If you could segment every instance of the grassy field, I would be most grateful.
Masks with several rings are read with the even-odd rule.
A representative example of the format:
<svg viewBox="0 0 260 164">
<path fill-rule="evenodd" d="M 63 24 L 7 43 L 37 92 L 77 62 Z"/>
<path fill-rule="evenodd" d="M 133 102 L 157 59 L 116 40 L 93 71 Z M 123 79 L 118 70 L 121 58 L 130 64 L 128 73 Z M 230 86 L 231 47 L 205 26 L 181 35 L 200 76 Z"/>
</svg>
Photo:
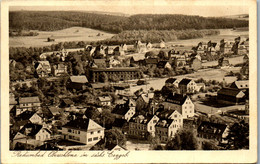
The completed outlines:
<svg viewBox="0 0 260 164">
<path fill-rule="evenodd" d="M 49 32 L 43 31 L 36 31 L 40 34 L 37 36 L 33 36 L 27 37 L 29 36 L 23 37 L 10 37 L 9 39 L 9 43 L 10 47 L 34 47 L 47 46 L 52 44 L 56 44 L 60 42 L 79 41 L 95 41 L 107 39 L 112 37 L 114 34 L 107 33 L 102 31 L 79 27 L 73 27 L 69 28 L 57 31 L 47 31 Z M 55 39 L 55 42 L 47 42 L 47 37 L 51 37 Z M 100 34 L 99 36 L 97 35 Z"/>
</svg>

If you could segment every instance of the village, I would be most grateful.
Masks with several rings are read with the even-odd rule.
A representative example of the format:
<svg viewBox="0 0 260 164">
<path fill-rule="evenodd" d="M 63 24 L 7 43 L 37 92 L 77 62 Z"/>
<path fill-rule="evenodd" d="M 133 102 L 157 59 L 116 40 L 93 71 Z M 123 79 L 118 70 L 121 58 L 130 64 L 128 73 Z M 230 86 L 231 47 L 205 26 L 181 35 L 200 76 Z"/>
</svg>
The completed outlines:
<svg viewBox="0 0 260 164">
<path fill-rule="evenodd" d="M 10 113 L 10 150 L 112 150 L 116 151 L 123 150 L 217 150 L 240 149 L 245 147 L 236 147 L 232 142 L 231 131 L 239 126 L 248 127 L 249 121 L 249 38 L 236 37 L 232 41 L 223 39 L 218 42 L 200 42 L 191 49 L 185 49 L 185 46 L 172 45 L 162 40 L 158 43 L 143 43 L 138 40 L 132 45 L 121 44 L 116 46 L 102 45 L 86 45 L 79 49 L 66 49 L 60 43 L 57 51 L 45 52 L 37 55 L 30 64 L 26 65 L 13 59 L 9 60 L 10 74 L 9 109 Z M 220 80 L 208 80 L 204 71 L 221 71 L 225 73 Z M 188 75 L 201 73 L 202 77 L 190 79 Z M 165 79 L 162 84 L 152 82 L 158 79 Z M 183 147 L 172 144 L 178 141 Z"/>
</svg>

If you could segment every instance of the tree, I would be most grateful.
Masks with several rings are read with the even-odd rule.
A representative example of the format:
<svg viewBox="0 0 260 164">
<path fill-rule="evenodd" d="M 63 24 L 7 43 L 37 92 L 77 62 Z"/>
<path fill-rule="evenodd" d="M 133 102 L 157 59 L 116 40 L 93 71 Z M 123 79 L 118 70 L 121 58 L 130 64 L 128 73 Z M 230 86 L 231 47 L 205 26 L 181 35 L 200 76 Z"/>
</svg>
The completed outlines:
<svg viewBox="0 0 260 164">
<path fill-rule="evenodd" d="M 100 75 L 100 78 L 101 82 L 105 82 L 104 83 L 108 81 L 108 77 L 106 73 L 104 72 L 103 71 Z"/>
<path fill-rule="evenodd" d="M 126 138 L 124 134 L 121 131 L 117 129 L 112 129 L 105 131 L 106 145 L 106 146 L 114 144 L 118 144 L 120 146 L 125 146 L 126 142 Z"/>
<path fill-rule="evenodd" d="M 176 133 L 173 139 L 169 141 L 166 145 L 166 150 L 197 150 L 198 148 L 198 143 L 193 131 L 190 129 L 184 129 Z"/>
<path fill-rule="evenodd" d="M 228 136 L 227 135 L 226 139 L 228 142 L 228 147 L 226 148 L 235 150 L 240 149 L 249 149 L 249 124 L 242 120 L 242 121 L 238 123 L 234 123 L 229 129 Z"/>
<path fill-rule="evenodd" d="M 220 149 L 216 146 L 217 145 L 213 143 L 208 141 L 204 141 L 202 144 L 202 149 L 205 150 L 218 150 Z"/>
</svg>

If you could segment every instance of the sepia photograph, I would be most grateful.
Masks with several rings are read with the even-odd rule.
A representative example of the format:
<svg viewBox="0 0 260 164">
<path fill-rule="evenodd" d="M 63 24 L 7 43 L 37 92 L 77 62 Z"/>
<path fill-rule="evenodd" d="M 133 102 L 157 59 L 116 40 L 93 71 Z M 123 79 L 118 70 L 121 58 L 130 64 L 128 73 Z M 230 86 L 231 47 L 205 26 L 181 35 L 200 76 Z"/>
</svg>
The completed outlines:
<svg viewBox="0 0 260 164">
<path fill-rule="evenodd" d="M 243 162 L 256 160 L 257 111 L 256 46 L 256 5 L 253 1 L 236 3 L 227 0 L 220 3 L 207 3 L 203 1 L 193 1 L 189 3 L 174 1 L 165 1 L 161 3 L 154 1 L 120 1 L 102 2 L 92 1 L 75 3 L 49 1 L 39 4 L 5 3 L 7 14 L 6 26 L 0 25 L 6 34 L 5 60 L 1 54 L 2 65 L 4 74 L 1 78 L 1 91 L 7 91 L 1 98 L 1 121 L 5 117 L 5 143 L 7 151 L 17 158 L 24 157 L 86 157 L 109 158 L 123 162 L 128 162 L 139 152 L 147 152 L 147 156 L 143 155 L 144 159 L 156 157 L 157 152 L 164 154 L 169 163 L 178 162 L 170 158 L 171 154 L 187 152 L 191 153 L 246 152 L 252 155 L 251 159 L 244 157 Z M 215 160 L 214 155 L 209 155 L 208 162 Z M 241 159 L 238 154 L 229 157 Z M 3 102 L 7 105 L 3 110 Z"/>
</svg>

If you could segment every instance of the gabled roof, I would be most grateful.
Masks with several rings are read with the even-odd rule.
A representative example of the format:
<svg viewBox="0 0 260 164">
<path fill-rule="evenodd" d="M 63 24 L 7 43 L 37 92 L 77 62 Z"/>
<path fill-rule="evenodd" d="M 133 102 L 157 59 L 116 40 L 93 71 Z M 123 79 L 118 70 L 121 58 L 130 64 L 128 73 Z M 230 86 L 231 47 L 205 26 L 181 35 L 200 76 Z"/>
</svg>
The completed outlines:
<svg viewBox="0 0 260 164">
<path fill-rule="evenodd" d="M 49 107 L 49 111 L 53 114 L 51 115 L 55 115 L 60 114 L 61 110 L 59 108 L 55 107 Z"/>
<path fill-rule="evenodd" d="M 107 149 L 110 150 L 115 151 L 122 150 L 126 150 L 126 149 L 116 144 L 109 144 L 111 145 L 107 146 Z"/>
<path fill-rule="evenodd" d="M 173 84 L 177 79 L 175 78 L 170 78 L 166 80 L 165 83 L 169 83 Z"/>
<path fill-rule="evenodd" d="M 182 79 L 179 83 L 179 85 L 187 85 L 193 80 L 189 79 L 183 78 L 185 79 Z"/>
<path fill-rule="evenodd" d="M 100 129 L 104 129 L 104 128 L 92 120 L 90 119 L 86 119 L 78 118 L 80 119 L 76 119 L 69 122 L 65 125 L 63 127 L 75 129 L 87 131 L 97 130 Z"/>
<path fill-rule="evenodd" d="M 135 114 L 129 121 L 129 122 L 133 122 L 137 123 L 138 122 L 140 124 L 145 124 L 145 125 L 149 123 L 150 121 L 154 116 L 152 115 L 143 116 L 145 115 L 139 115 Z"/>
<path fill-rule="evenodd" d="M 235 97 L 239 94 L 245 95 L 241 90 L 233 88 L 224 88 L 220 89 L 217 93 L 218 95 L 222 95 L 231 96 Z"/>
<path fill-rule="evenodd" d="M 93 59 L 94 63 L 97 64 L 106 64 L 106 59 Z"/>
<path fill-rule="evenodd" d="M 25 125 L 24 126 L 19 132 L 25 135 L 30 136 L 34 136 L 42 129 L 42 125 L 35 124 L 29 123 Z"/>
<path fill-rule="evenodd" d="M 154 93 L 144 93 L 139 96 L 144 100 L 145 103 L 149 103 L 149 100 L 153 98 L 154 97 Z"/>
<path fill-rule="evenodd" d="M 161 111 L 158 115 L 159 118 L 162 119 L 168 119 L 168 117 L 176 110 L 165 110 Z"/>
<path fill-rule="evenodd" d="M 78 83 L 87 83 L 88 82 L 88 78 L 87 80 L 86 76 L 82 75 L 80 76 L 70 76 L 70 78 L 71 82 Z"/>
<path fill-rule="evenodd" d="M 28 120 L 35 114 L 37 113 L 30 111 L 28 111 L 28 110 L 20 114 L 15 118 L 17 121 L 20 120 Z"/>
<path fill-rule="evenodd" d="M 215 135 L 222 135 L 225 130 L 227 127 L 227 125 L 223 124 L 209 122 L 203 121 L 200 125 L 197 130 L 198 130 L 198 134 L 199 133 L 201 132 L 210 134 Z"/>
<path fill-rule="evenodd" d="M 168 128 L 173 122 L 175 120 L 169 119 L 165 119 L 163 120 L 159 120 L 155 126 L 156 127 Z"/>
<path fill-rule="evenodd" d="M 19 101 L 20 105 L 22 103 L 40 103 L 39 97 L 35 96 L 36 97 L 21 97 L 20 96 Z"/>
<path fill-rule="evenodd" d="M 114 127 L 123 128 L 123 126 L 127 124 L 127 121 L 124 119 L 115 118 L 114 122 L 112 126 Z"/>
<path fill-rule="evenodd" d="M 109 96 L 101 96 L 97 98 L 99 99 L 99 101 L 103 102 L 110 101 L 113 99 Z"/>
<path fill-rule="evenodd" d="M 234 81 L 231 85 L 230 87 L 232 88 L 243 89 L 248 89 L 249 87 L 249 81 L 247 80 L 240 80 L 238 81 Z"/>
<path fill-rule="evenodd" d="M 145 58 L 145 56 L 141 54 L 140 55 L 136 55 L 132 56 L 132 58 L 131 59 L 135 61 L 138 61 L 146 59 Z"/>
<path fill-rule="evenodd" d="M 120 115 L 124 115 L 129 111 L 129 107 L 128 107 L 124 104 L 120 104 L 116 105 L 116 106 L 112 111 L 111 113 Z"/>
<path fill-rule="evenodd" d="M 186 100 L 188 97 L 186 94 L 185 96 L 181 94 L 170 94 L 166 99 L 166 101 L 174 104 L 183 105 L 183 104 Z"/>
</svg>

